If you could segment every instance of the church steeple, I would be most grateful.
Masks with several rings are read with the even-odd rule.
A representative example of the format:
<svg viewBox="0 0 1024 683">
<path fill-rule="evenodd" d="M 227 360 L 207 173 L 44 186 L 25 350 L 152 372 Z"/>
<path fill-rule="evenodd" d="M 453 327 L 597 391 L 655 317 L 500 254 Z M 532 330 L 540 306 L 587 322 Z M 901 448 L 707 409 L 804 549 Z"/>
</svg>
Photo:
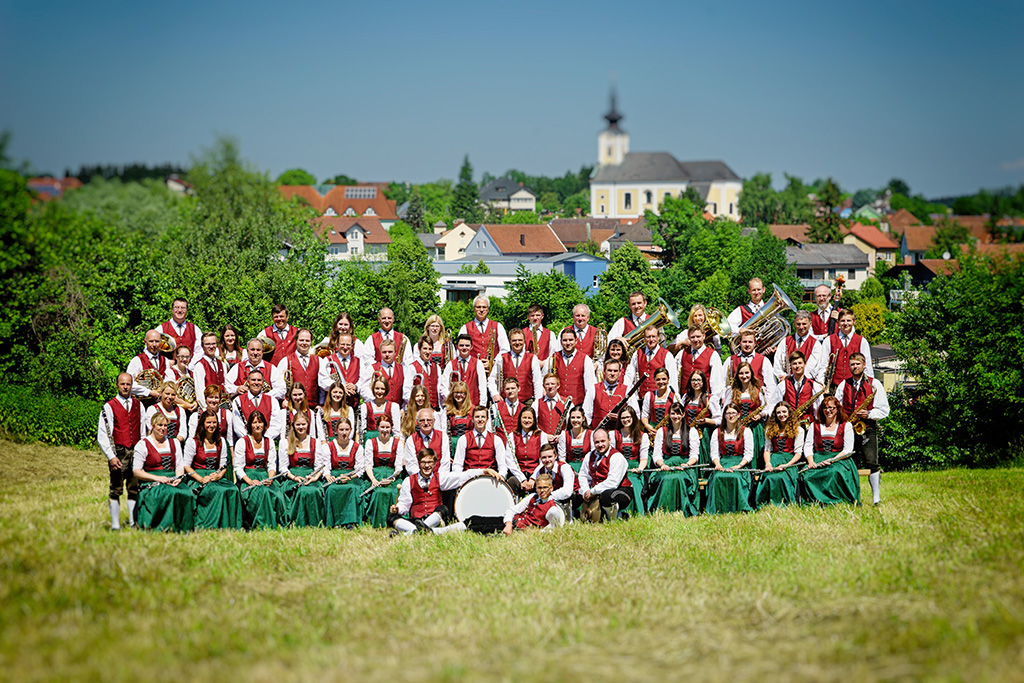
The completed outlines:
<svg viewBox="0 0 1024 683">
<path fill-rule="evenodd" d="M 629 151 L 629 136 L 618 124 L 624 117 L 617 111 L 617 94 L 613 85 L 610 95 L 610 109 L 604 117 L 608 123 L 607 128 L 599 133 L 598 140 L 598 162 L 599 166 L 622 164 Z"/>
<path fill-rule="evenodd" d="M 618 122 L 624 118 L 617 110 L 616 103 L 616 92 L 613 86 L 610 95 L 610 111 L 603 116 L 608 122 L 608 130 L 619 132 L 623 132 L 618 125 Z"/>
</svg>

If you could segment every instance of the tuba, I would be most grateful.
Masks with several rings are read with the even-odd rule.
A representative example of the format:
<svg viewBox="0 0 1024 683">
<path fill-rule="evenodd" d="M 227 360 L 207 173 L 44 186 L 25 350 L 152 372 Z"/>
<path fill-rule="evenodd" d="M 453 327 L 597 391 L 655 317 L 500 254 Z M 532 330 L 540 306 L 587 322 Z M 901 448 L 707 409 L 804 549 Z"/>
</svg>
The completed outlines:
<svg viewBox="0 0 1024 683">
<path fill-rule="evenodd" d="M 273 356 L 276 346 L 276 342 L 272 339 L 264 332 L 260 332 L 255 338 L 263 344 L 263 351 L 265 356 Z"/>
<path fill-rule="evenodd" d="M 644 332 L 652 326 L 659 330 L 670 323 L 674 326 L 679 327 L 678 317 L 664 300 L 659 298 L 660 304 L 656 313 L 652 314 L 649 318 L 626 335 L 624 339 L 627 349 L 627 358 L 632 357 L 633 353 L 644 345 Z"/>
<path fill-rule="evenodd" d="M 763 354 L 767 349 L 777 346 L 783 339 L 791 333 L 791 327 L 781 314 L 787 311 L 795 311 L 796 307 L 785 293 L 778 286 L 773 284 L 773 294 L 765 303 L 764 307 L 736 332 L 729 337 L 729 344 L 735 354 L 738 347 L 739 332 L 746 330 L 751 330 L 755 332 L 756 344 L 756 351 Z"/>
</svg>

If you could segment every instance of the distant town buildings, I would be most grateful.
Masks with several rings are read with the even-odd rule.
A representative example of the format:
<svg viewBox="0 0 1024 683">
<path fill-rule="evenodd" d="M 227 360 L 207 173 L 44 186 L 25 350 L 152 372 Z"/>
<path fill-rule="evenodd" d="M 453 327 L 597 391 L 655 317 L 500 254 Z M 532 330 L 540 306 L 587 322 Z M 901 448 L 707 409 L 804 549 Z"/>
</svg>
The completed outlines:
<svg viewBox="0 0 1024 683">
<path fill-rule="evenodd" d="M 520 211 L 536 211 L 536 205 L 537 195 L 521 183 L 506 177 L 493 180 L 482 187 L 479 193 L 480 203 L 495 212 L 499 212 L 503 215 Z"/>
</svg>

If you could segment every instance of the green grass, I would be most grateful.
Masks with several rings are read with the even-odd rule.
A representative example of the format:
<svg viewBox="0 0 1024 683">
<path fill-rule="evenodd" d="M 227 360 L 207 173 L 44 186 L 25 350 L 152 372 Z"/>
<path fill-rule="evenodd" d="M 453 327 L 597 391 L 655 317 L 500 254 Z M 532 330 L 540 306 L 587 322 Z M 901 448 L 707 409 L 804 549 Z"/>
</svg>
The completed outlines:
<svg viewBox="0 0 1024 683">
<path fill-rule="evenodd" d="M 390 539 L 383 531 L 288 530 L 250 533 L 208 532 L 180 535 L 106 530 L 105 464 L 98 453 L 0 441 L 0 679 L 24 681 L 43 679 L 106 680 L 310 679 L 353 680 L 674 680 L 695 676 L 702 680 L 1021 680 L 1024 675 L 1024 470 L 997 470 L 886 474 L 881 508 L 769 509 L 752 514 L 691 519 L 661 515 L 600 527 L 577 525 L 553 534 L 523 533 L 508 539 L 463 535 Z"/>
</svg>

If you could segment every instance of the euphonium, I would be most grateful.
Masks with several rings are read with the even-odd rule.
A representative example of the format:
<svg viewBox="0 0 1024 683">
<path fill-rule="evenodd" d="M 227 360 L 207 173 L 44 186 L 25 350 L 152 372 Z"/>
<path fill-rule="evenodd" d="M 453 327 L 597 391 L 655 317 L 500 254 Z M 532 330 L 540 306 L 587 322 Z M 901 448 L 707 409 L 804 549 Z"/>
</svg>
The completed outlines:
<svg viewBox="0 0 1024 683">
<path fill-rule="evenodd" d="M 262 332 L 257 335 L 256 339 L 263 344 L 263 352 L 265 356 L 272 356 L 276 346 L 276 342 L 263 332 Z"/>
<path fill-rule="evenodd" d="M 659 306 L 657 312 L 653 314 L 640 325 L 635 328 L 624 337 L 627 349 L 627 354 L 630 358 L 633 353 L 644 345 L 644 334 L 646 330 L 652 326 L 659 330 L 670 323 L 674 326 L 678 327 L 680 323 L 676 315 L 664 300 L 659 298 Z"/>
<path fill-rule="evenodd" d="M 756 351 L 763 354 L 767 349 L 777 346 L 791 331 L 789 323 L 780 316 L 784 311 L 795 311 L 796 307 L 785 293 L 778 286 L 773 284 L 773 295 L 765 303 L 761 310 L 747 321 L 742 327 L 731 335 L 729 341 L 734 353 L 736 352 L 739 332 L 743 330 L 754 330 L 756 338 Z"/>
</svg>

